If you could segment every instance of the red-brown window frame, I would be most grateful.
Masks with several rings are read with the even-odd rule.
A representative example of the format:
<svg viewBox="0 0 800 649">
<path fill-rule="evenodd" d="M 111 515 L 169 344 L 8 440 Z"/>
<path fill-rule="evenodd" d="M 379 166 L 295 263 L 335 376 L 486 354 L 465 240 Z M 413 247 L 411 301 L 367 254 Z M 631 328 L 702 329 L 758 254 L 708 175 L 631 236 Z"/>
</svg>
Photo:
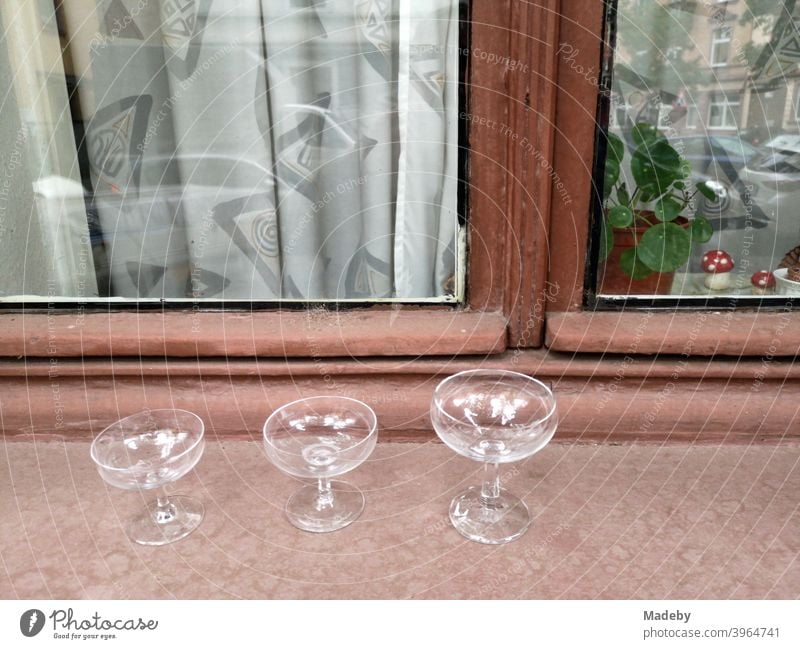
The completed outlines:
<svg viewBox="0 0 800 649">
<path fill-rule="evenodd" d="M 182 407 L 199 412 L 214 435 L 257 437 L 263 420 L 275 407 L 303 395 L 336 392 L 367 400 L 380 416 L 381 434 L 399 440 L 431 435 L 428 409 L 434 385 L 445 375 L 482 365 L 522 371 L 553 382 L 559 399 L 559 438 L 593 441 L 659 439 L 783 439 L 800 424 L 796 398 L 776 398 L 800 378 L 800 367 L 770 351 L 779 327 L 784 345 L 795 345 L 799 336 L 785 327 L 786 314 L 710 313 L 592 313 L 583 307 L 584 264 L 588 240 L 597 94 L 585 75 L 600 62 L 604 3 L 563 2 L 559 0 L 473 0 L 470 69 L 469 271 L 467 303 L 459 307 L 379 306 L 358 310 L 226 312 L 217 311 L 85 313 L 50 311 L 0 314 L 0 426 L 6 435 L 87 436 L 120 416 L 141 408 Z M 726 319 L 731 337 L 721 340 L 701 332 L 681 370 L 682 381 L 673 389 L 674 359 L 645 356 L 659 351 L 685 353 L 685 329 L 702 320 Z M 667 387 L 682 411 L 663 407 L 646 427 L 630 411 L 631 401 L 659 403 Z M 746 360 L 709 358 L 710 354 L 742 352 L 771 355 Z M 763 326 L 757 337 L 745 335 L 748 317 Z M 569 63 L 556 54 L 563 41 L 573 45 Z M 557 182 L 568 189 L 570 202 L 553 198 Z M 619 357 L 582 351 L 625 353 L 623 378 Z M 738 390 L 743 399 L 707 398 Z M 473 56 L 478 50 L 497 56 Z"/>
<path fill-rule="evenodd" d="M 79 313 L 42 308 L 0 313 L 0 357 L 123 357 L 160 356 L 175 357 L 244 356 L 309 357 L 483 354 L 502 352 L 510 344 L 525 347 L 538 344 L 542 306 L 535 289 L 543 281 L 546 268 L 546 252 L 540 244 L 549 204 L 549 174 L 529 168 L 510 134 L 551 158 L 552 134 L 546 125 L 552 121 L 555 95 L 551 75 L 558 27 L 556 0 L 530 4 L 508 0 L 473 0 L 471 20 L 471 50 L 496 56 L 468 56 L 469 102 L 469 213 L 468 225 L 469 255 L 466 303 L 455 309 L 446 307 L 381 306 L 333 313 L 318 310 L 229 311 L 191 309 L 164 311 L 122 309 Z M 531 209 L 540 217 L 531 222 Z"/>
<path fill-rule="evenodd" d="M 618 353 L 679 354 L 683 356 L 741 356 L 796 357 L 800 351 L 800 314 L 786 309 L 691 310 L 667 311 L 660 310 L 594 311 L 585 307 L 584 288 L 592 210 L 591 201 L 599 74 L 603 56 L 611 54 L 603 48 L 604 1 L 587 3 L 561 2 L 560 43 L 567 43 L 569 56 L 560 56 L 556 64 L 558 84 L 553 168 L 573 194 L 570 206 L 553 200 L 551 212 L 550 283 L 558 288 L 547 303 L 545 344 L 552 351 Z"/>
</svg>

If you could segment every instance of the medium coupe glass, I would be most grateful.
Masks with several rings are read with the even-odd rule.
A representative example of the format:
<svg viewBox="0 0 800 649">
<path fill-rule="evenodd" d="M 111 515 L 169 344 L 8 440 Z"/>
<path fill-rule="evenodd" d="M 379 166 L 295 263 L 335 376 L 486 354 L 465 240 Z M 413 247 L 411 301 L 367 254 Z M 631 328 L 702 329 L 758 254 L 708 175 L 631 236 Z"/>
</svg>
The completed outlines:
<svg viewBox="0 0 800 649">
<path fill-rule="evenodd" d="M 315 480 L 314 484 L 304 486 L 291 496 L 285 507 L 286 516 L 293 525 L 305 531 L 321 533 L 341 529 L 356 520 L 363 510 L 365 501 L 362 491 L 347 483 L 330 479 L 354 469 L 367 459 L 374 449 L 377 439 L 377 417 L 370 407 L 355 399 L 333 396 L 321 396 L 302 399 L 285 405 L 274 412 L 265 422 L 263 432 L 266 453 L 271 462 L 282 471 L 295 477 Z"/>
<path fill-rule="evenodd" d="M 431 417 L 434 428 L 442 441 L 459 454 L 484 463 L 483 485 L 470 487 L 456 496 L 450 506 L 450 519 L 455 528 L 468 539 L 486 544 L 501 544 L 517 539 L 528 529 L 532 519 L 524 502 L 500 486 L 499 465 L 527 458 L 541 449 L 550 441 L 557 427 L 556 401 L 551 389 L 540 381 L 516 372 L 500 370 L 469 370 L 454 375 L 442 381 L 436 388 L 431 403 Z"/>
<path fill-rule="evenodd" d="M 184 538 L 199 526 L 204 517 L 204 506 L 199 500 L 183 495 L 167 495 L 165 485 L 181 478 L 197 464 L 204 451 L 204 425 L 199 416 L 185 410 L 163 409 L 144 411 L 127 417 L 110 425 L 95 438 L 91 446 L 91 456 L 102 478 L 110 485 L 126 490 L 156 490 L 156 500 L 126 527 L 129 538 L 138 544 L 154 546 L 164 545 Z"/>
</svg>

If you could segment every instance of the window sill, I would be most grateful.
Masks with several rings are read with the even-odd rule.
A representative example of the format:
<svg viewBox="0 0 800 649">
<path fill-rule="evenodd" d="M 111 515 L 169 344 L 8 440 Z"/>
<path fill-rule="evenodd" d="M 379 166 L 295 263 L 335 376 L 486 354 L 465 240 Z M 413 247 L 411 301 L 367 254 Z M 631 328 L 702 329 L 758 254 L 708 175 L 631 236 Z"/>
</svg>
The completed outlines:
<svg viewBox="0 0 800 649">
<path fill-rule="evenodd" d="M 720 359 L 598 354 L 567 354 L 541 350 L 516 350 L 490 356 L 407 358 L 215 359 L 157 358 L 0 360 L 0 386 L 3 434 L 9 439 L 32 433 L 38 438 L 87 439 L 123 415 L 148 408 L 177 407 L 199 413 L 215 439 L 259 439 L 265 418 L 278 407 L 301 397 L 334 393 L 370 403 L 379 417 L 382 440 L 409 441 L 433 438 L 429 413 L 432 390 L 445 377 L 468 368 L 507 369 L 531 375 L 554 384 L 560 409 L 559 440 L 588 442 L 663 441 L 743 442 L 799 439 L 800 419 L 795 392 L 800 366 L 791 359 Z"/>
<path fill-rule="evenodd" d="M 12 357 L 82 358 L 100 356 L 127 357 L 250 357 L 257 356 L 321 358 L 326 357 L 447 355 L 502 352 L 505 348 L 507 319 L 502 313 L 470 311 L 374 308 L 366 310 L 336 312 L 324 310 L 259 312 L 209 312 L 189 311 L 162 313 L 152 312 L 86 313 L 21 313 L 0 315 L 0 356 Z"/>
<path fill-rule="evenodd" d="M 638 310 L 634 312 L 564 312 L 548 314 L 546 340 L 547 347 L 554 351 L 568 351 L 637 354 L 679 354 L 685 356 L 729 356 L 796 357 L 800 351 L 800 329 L 796 326 L 800 318 L 794 312 L 707 311 L 669 312 L 650 310 Z"/>
</svg>

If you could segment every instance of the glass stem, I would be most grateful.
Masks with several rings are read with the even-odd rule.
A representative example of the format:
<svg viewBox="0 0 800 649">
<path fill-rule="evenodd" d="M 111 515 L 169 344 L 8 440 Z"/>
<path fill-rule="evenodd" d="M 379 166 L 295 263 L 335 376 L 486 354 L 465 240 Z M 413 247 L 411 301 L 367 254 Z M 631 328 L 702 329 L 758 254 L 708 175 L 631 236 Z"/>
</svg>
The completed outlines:
<svg viewBox="0 0 800 649">
<path fill-rule="evenodd" d="M 331 507 L 333 503 L 333 493 L 330 480 L 328 477 L 318 478 L 318 486 L 317 509 L 322 510 Z"/>
<path fill-rule="evenodd" d="M 484 506 L 491 507 L 496 504 L 500 496 L 500 487 L 499 464 L 495 462 L 484 463 L 484 471 L 483 482 L 481 490 L 481 500 Z"/>
<path fill-rule="evenodd" d="M 156 523 L 161 524 L 165 524 L 173 521 L 176 517 L 176 508 L 170 501 L 167 493 L 165 487 L 161 486 L 156 491 L 156 506 L 153 512 L 153 517 Z"/>
</svg>

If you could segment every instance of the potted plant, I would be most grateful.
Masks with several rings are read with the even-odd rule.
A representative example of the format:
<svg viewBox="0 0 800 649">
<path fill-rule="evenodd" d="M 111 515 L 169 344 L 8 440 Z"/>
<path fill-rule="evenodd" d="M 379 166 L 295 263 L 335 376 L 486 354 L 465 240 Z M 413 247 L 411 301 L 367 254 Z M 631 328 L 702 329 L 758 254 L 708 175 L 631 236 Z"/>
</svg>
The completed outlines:
<svg viewBox="0 0 800 649">
<path fill-rule="evenodd" d="M 655 127 L 644 122 L 631 128 L 628 172 L 622 172 L 628 146 L 621 138 L 610 133 L 606 136 L 607 150 L 604 181 L 604 216 L 602 226 L 600 258 L 605 261 L 599 291 L 606 294 L 669 294 L 674 272 L 689 261 L 693 243 L 709 241 L 713 233 L 712 225 L 704 217 L 696 215 L 690 220 L 683 215 L 698 192 L 714 201 L 716 193 L 705 181 L 692 184 L 690 180 L 691 166 Z"/>
</svg>

